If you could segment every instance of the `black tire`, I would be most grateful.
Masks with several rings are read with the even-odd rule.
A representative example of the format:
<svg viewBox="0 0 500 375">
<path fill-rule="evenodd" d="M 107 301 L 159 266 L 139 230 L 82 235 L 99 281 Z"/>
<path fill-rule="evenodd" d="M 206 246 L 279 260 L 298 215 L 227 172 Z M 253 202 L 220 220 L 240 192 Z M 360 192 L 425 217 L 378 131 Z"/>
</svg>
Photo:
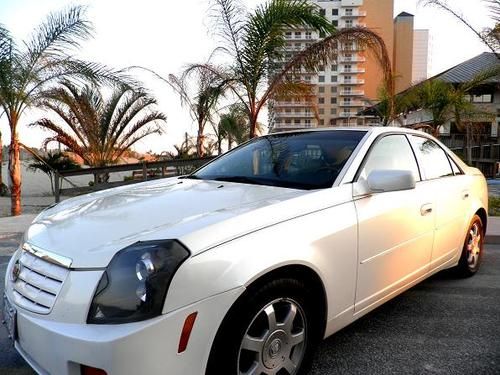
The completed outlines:
<svg viewBox="0 0 500 375">
<path fill-rule="evenodd" d="M 315 349 L 322 337 L 323 325 L 313 310 L 315 293 L 307 288 L 305 284 L 297 280 L 288 278 L 280 278 L 253 289 L 249 289 L 231 308 L 218 331 L 212 347 L 206 371 L 206 375 L 237 375 L 239 370 L 245 371 L 245 361 L 257 361 L 256 358 L 263 358 L 255 352 L 240 351 L 245 335 L 258 324 L 258 320 L 262 318 L 263 309 L 270 304 L 275 304 L 277 321 L 280 322 L 278 310 L 280 304 L 288 306 L 296 305 L 301 314 L 297 313 L 296 317 L 293 321 L 293 325 L 302 322 L 305 338 L 299 352 L 304 354 L 293 375 L 299 375 L 306 374 L 310 366 Z M 283 353 L 271 352 L 271 346 L 274 341 L 270 338 L 265 340 L 266 344 L 262 352 L 270 353 L 285 360 L 286 354 L 285 342 L 288 346 L 288 341 L 283 340 Z M 292 349 L 290 357 L 294 357 L 297 346 Z M 263 359 L 260 366 L 265 364 Z M 250 360 L 244 356 L 251 356 Z M 286 369 L 279 373 L 286 373 Z M 272 365 L 268 361 L 266 365 Z M 271 359 L 275 361 L 280 359 Z"/>
<path fill-rule="evenodd" d="M 468 228 L 461 256 L 458 265 L 452 269 L 456 276 L 464 278 L 473 276 L 479 269 L 482 261 L 484 250 L 484 236 L 485 238 L 484 227 L 481 219 L 478 215 L 474 215 Z M 474 233 L 476 230 L 480 237 L 477 247 L 479 249 L 479 253 L 473 256 L 474 240 Z"/>
</svg>

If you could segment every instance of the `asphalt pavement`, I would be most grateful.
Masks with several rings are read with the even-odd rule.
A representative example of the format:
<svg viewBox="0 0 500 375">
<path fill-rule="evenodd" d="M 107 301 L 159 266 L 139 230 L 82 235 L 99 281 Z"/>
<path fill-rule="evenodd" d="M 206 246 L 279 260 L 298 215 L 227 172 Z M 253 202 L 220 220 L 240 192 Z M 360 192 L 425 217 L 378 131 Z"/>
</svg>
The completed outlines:
<svg viewBox="0 0 500 375">
<path fill-rule="evenodd" d="M 456 279 L 445 273 L 438 274 L 397 297 L 326 340 L 320 345 L 310 375 L 351 374 L 424 374 L 467 375 L 500 374 L 500 245 L 487 245 L 481 270 L 474 277 L 466 279 Z M 0 375 L 17 375 L 34 374 L 21 357 L 16 353 L 7 337 L 4 327 L 0 327 Z M 0 293 L 3 293 L 4 277 L 10 245 L 18 239 L 14 236 L 0 242 L 0 273 Z"/>
</svg>

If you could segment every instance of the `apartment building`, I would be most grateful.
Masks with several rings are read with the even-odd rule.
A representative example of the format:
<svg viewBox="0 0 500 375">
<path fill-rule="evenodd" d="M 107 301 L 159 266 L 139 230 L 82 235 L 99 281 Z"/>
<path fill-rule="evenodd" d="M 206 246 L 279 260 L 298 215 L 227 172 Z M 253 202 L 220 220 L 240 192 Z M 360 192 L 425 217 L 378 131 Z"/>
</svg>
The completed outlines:
<svg viewBox="0 0 500 375">
<path fill-rule="evenodd" d="M 370 52 L 352 43 L 344 43 L 339 49 L 337 59 L 320 68 L 318 72 L 303 71 L 296 78 L 312 84 L 315 88 L 315 96 L 309 100 L 293 99 L 269 102 L 269 123 L 271 131 L 276 131 L 327 126 L 351 126 L 375 124 L 379 120 L 373 117 L 359 116 L 360 111 L 376 102 L 383 75 L 375 59 Z M 398 18 L 393 19 L 394 0 L 310 0 L 320 7 L 320 12 L 338 29 L 360 26 L 369 28 L 377 32 L 385 41 L 390 57 L 394 60 L 398 58 L 395 52 L 395 30 L 398 26 Z M 297 28 L 286 32 L 287 47 L 285 58 L 289 58 L 296 53 L 322 37 L 317 32 L 304 28 Z M 408 60 L 405 56 L 403 64 L 396 66 L 404 68 L 404 75 L 398 74 L 406 80 L 400 87 L 410 83 L 412 78 L 411 53 Z M 407 33 L 397 41 L 403 46 L 407 41 L 412 46 L 413 36 Z M 404 23 L 405 19 L 399 20 Z"/>
</svg>

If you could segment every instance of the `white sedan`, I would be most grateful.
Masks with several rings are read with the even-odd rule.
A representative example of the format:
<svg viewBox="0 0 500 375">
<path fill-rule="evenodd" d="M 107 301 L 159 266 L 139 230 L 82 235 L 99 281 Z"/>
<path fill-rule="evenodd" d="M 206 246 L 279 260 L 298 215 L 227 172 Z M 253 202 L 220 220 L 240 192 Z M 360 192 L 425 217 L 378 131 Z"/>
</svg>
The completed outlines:
<svg viewBox="0 0 500 375">
<path fill-rule="evenodd" d="M 471 276 L 480 268 L 487 217 L 487 189 L 484 177 L 477 169 L 468 166 L 430 135 L 400 128 L 340 128 L 275 134 L 255 139 L 220 157 L 190 175 L 121 187 L 70 199 L 42 212 L 33 222 L 7 268 L 3 318 L 17 350 L 38 373 L 55 375 L 150 374 L 188 375 L 297 374 L 306 372 L 317 343 L 420 281 L 441 270 L 453 267 L 458 276 Z"/>
</svg>

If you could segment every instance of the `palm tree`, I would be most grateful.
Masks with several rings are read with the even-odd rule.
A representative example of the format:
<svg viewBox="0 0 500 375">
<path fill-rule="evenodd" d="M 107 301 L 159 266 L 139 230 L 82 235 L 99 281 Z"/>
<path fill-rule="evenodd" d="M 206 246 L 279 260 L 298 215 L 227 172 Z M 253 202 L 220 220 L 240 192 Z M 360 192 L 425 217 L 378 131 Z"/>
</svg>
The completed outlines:
<svg viewBox="0 0 500 375">
<path fill-rule="evenodd" d="M 43 118 L 37 121 L 33 125 L 52 131 L 55 135 L 46 139 L 44 145 L 54 141 L 66 146 L 68 150 L 81 157 L 88 166 L 102 166 L 117 163 L 122 155 L 132 147 L 135 143 L 152 134 L 161 134 L 166 118 L 164 114 L 155 110 L 156 100 L 141 90 L 133 90 L 126 86 L 117 86 L 109 98 L 104 98 L 98 88 L 94 86 L 85 86 L 81 89 L 70 82 L 64 82 L 60 86 L 45 93 L 45 99 L 41 102 L 42 108 L 53 111 L 62 121 L 61 125 L 48 118 Z"/>
<path fill-rule="evenodd" d="M 315 70 L 337 56 L 339 46 L 344 46 L 343 42 L 353 42 L 367 47 L 373 52 L 383 69 L 385 82 L 392 82 L 391 64 L 385 44 L 380 36 L 365 28 L 357 27 L 336 31 L 330 22 L 319 13 L 319 8 L 307 0 L 270 0 L 249 14 L 240 4 L 238 0 L 213 0 L 216 14 L 216 29 L 221 37 L 223 45 L 217 49 L 228 54 L 233 61 L 231 66 L 222 69 L 209 64 L 193 64 L 190 69 L 207 70 L 219 76 L 228 83 L 230 89 L 244 106 L 249 120 L 249 136 L 253 138 L 256 134 L 257 123 L 260 112 L 270 99 L 283 92 L 310 95 L 306 85 L 302 85 L 295 79 L 301 69 Z M 284 60 L 286 42 L 284 30 L 296 27 L 307 27 L 329 36 L 313 44 L 287 61 Z M 391 93 L 393 90 L 392 86 L 388 86 Z M 285 62 L 281 65 L 280 60 Z"/>
<path fill-rule="evenodd" d="M 420 0 L 420 2 L 427 6 L 433 6 L 450 14 L 470 30 L 500 59 L 500 0 L 482 0 L 490 7 L 492 19 L 495 23 L 494 27 L 488 27 L 481 29 L 474 27 L 460 12 L 455 9 L 444 0 Z"/>
<path fill-rule="evenodd" d="M 62 78 L 85 79 L 90 79 L 96 82 L 113 81 L 124 77 L 98 64 L 79 60 L 71 56 L 81 43 L 92 35 L 92 28 L 89 22 L 84 19 L 84 8 L 76 6 L 57 13 L 50 14 L 45 21 L 35 29 L 31 37 L 21 43 L 17 44 L 5 28 L 0 28 L 0 104 L 7 118 L 11 133 L 9 152 L 9 171 L 11 183 L 11 211 L 13 215 L 21 214 L 21 173 L 19 156 L 20 150 L 18 135 L 18 127 L 23 113 L 29 108 L 35 106 L 44 95 L 44 91 L 51 85 Z"/>
<path fill-rule="evenodd" d="M 187 69 L 180 78 L 172 74 L 169 75 L 169 84 L 180 96 L 182 104 L 187 105 L 191 116 L 197 124 L 196 152 L 198 157 L 203 157 L 205 153 L 204 143 L 205 137 L 205 128 L 208 123 L 212 123 L 215 110 L 220 97 L 224 94 L 226 82 L 220 79 L 220 77 L 209 70 L 191 70 Z M 190 90 L 189 86 L 194 74 L 196 75 L 194 82 L 196 82 L 195 95 L 190 95 Z"/>
<path fill-rule="evenodd" d="M 218 154 L 222 154 L 222 144 L 225 140 L 228 146 L 228 150 L 232 150 L 233 143 L 240 144 L 248 140 L 249 138 L 250 126 L 245 109 L 241 103 L 237 103 L 230 106 L 228 112 L 221 114 L 218 125 L 213 127 L 214 132 L 217 139 L 217 146 Z M 263 125 L 261 123 L 257 123 L 257 128 L 256 130 L 257 134 L 262 134 L 264 129 Z"/>
<path fill-rule="evenodd" d="M 42 156 L 38 155 L 37 158 L 39 159 L 29 164 L 28 168 L 34 171 L 38 170 L 44 173 L 49 177 L 51 185 L 51 190 L 53 194 L 55 193 L 54 186 L 54 181 L 55 173 L 66 170 L 80 169 L 80 165 L 75 162 L 70 158 L 63 153 L 59 151 L 49 151 L 46 155 Z M 60 182 L 59 186 L 63 185 L 62 184 L 62 177 L 57 177 L 60 178 Z"/>
</svg>

